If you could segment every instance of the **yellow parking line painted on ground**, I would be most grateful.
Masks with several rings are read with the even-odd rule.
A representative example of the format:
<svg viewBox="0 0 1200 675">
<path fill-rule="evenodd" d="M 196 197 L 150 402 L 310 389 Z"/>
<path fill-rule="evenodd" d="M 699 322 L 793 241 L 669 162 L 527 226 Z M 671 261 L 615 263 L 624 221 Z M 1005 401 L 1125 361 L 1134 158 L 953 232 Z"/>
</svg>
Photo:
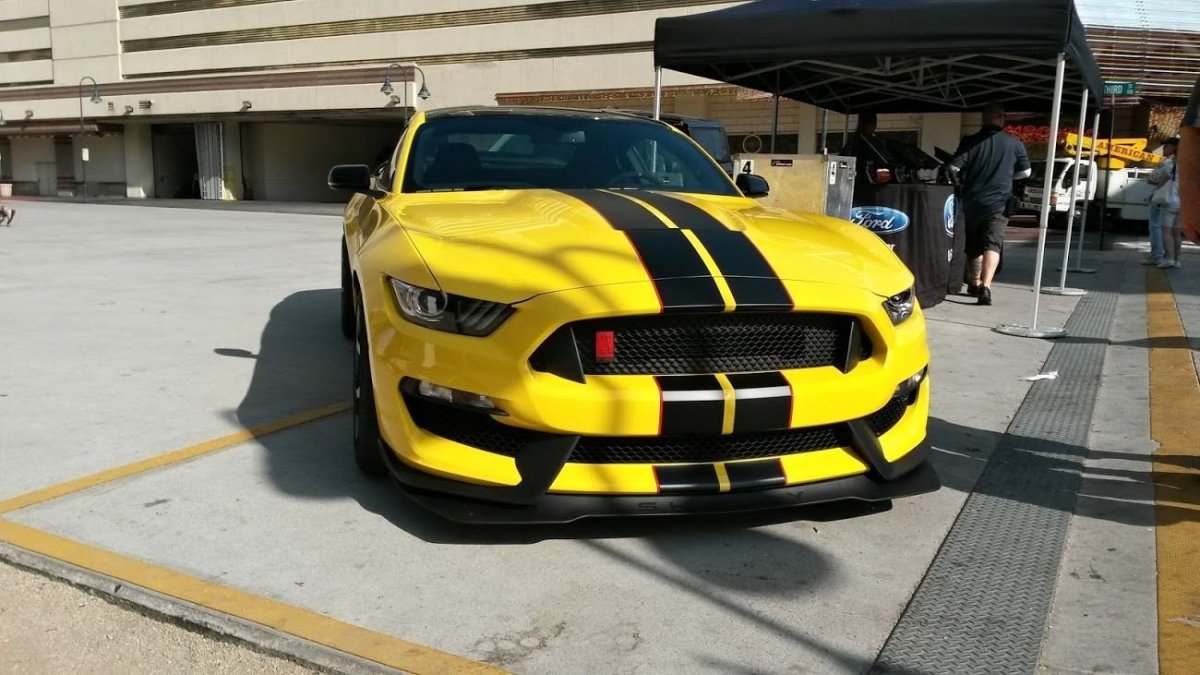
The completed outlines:
<svg viewBox="0 0 1200 675">
<path fill-rule="evenodd" d="M 153 565 L 9 521 L 0 519 L 0 540 L 13 546 L 80 567 L 181 600 L 242 619 L 371 661 L 412 673 L 502 673 L 494 667 L 416 644 L 334 619 L 330 617 Z"/>
<path fill-rule="evenodd" d="M 1147 325 L 1150 342 L 1150 396 L 1151 436 L 1160 445 L 1154 456 L 1158 601 L 1159 670 L 1164 675 L 1196 673 L 1196 657 L 1200 652 L 1200 530 L 1200 427 L 1200 386 L 1191 351 L 1171 289 L 1163 272 L 1152 269 L 1147 271 Z"/>
<path fill-rule="evenodd" d="M 351 408 L 349 403 L 340 403 L 305 412 L 276 421 L 264 424 L 195 445 L 93 474 L 14 497 L 0 502 L 0 515 L 58 498 L 103 484 L 174 464 L 203 455 L 219 451 L 262 436 L 342 412 Z"/>
</svg>

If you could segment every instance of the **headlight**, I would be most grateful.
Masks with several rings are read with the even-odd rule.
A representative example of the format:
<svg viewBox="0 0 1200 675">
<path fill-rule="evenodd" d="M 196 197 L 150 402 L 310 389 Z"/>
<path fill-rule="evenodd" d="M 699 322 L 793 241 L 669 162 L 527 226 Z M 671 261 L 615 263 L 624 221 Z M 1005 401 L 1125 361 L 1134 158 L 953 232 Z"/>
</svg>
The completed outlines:
<svg viewBox="0 0 1200 675">
<path fill-rule="evenodd" d="M 901 293 L 890 297 L 883 303 L 885 309 L 894 325 L 898 325 L 912 316 L 914 310 L 915 294 L 911 288 Z"/>
<path fill-rule="evenodd" d="M 447 294 L 439 290 L 432 290 L 405 283 L 396 279 L 390 280 L 402 316 L 410 322 L 431 329 L 477 337 L 490 335 L 512 314 L 513 308 L 508 305 Z"/>
</svg>

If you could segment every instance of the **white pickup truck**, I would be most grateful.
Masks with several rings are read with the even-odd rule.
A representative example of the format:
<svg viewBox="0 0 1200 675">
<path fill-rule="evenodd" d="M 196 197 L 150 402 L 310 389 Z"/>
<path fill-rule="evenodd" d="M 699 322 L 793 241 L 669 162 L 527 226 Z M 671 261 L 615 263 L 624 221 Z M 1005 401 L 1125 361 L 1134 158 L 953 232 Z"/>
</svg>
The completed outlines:
<svg viewBox="0 0 1200 675">
<path fill-rule="evenodd" d="M 1097 203 L 1097 187 L 1107 191 L 1108 218 L 1126 221 L 1147 221 L 1149 216 L 1149 200 L 1155 188 L 1145 181 L 1154 169 L 1147 168 L 1099 169 L 1088 160 L 1077 160 L 1073 158 L 1059 158 L 1055 163 L 1051 201 L 1051 225 L 1065 224 L 1068 209 L 1075 206 L 1077 218 L 1086 197 Z M 1032 166 L 1033 172 L 1019 201 L 1020 210 L 1030 212 L 1040 212 L 1046 171 L 1046 161 L 1033 161 Z M 1072 186 L 1075 162 L 1080 162 L 1079 184 Z"/>
</svg>

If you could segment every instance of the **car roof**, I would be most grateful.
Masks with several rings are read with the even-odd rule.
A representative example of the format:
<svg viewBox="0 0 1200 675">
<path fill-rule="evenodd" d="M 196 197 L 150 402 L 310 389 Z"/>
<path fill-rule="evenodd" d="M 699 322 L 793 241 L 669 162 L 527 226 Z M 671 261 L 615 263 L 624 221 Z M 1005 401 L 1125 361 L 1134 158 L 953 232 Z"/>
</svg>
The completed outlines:
<svg viewBox="0 0 1200 675">
<path fill-rule="evenodd" d="M 716 120 L 683 115 L 675 113 L 660 113 L 659 117 L 660 121 L 673 124 L 684 123 L 691 125 L 702 125 L 721 126 L 720 122 Z M 633 110 L 612 110 L 610 111 L 645 118 L 653 119 L 653 113 L 649 111 Z"/>
<path fill-rule="evenodd" d="M 450 117 L 495 116 L 510 116 L 514 115 L 531 116 L 571 117 L 593 119 L 608 119 L 647 122 L 655 122 L 641 115 L 632 114 L 624 111 L 525 106 L 464 106 L 426 111 L 426 120 Z"/>
</svg>

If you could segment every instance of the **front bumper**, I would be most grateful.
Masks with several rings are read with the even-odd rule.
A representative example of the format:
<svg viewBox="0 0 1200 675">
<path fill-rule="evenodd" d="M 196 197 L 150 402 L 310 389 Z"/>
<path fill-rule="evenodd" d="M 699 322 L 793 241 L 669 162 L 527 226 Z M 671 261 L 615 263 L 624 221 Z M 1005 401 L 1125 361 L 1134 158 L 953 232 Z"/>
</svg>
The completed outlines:
<svg viewBox="0 0 1200 675">
<path fill-rule="evenodd" d="M 463 483 L 430 475 L 408 467 L 388 447 L 383 449 L 392 476 L 419 505 L 454 522 L 489 524 L 567 523 L 590 517 L 610 517 L 724 514 L 791 508 L 845 500 L 880 502 L 933 492 L 940 488 L 940 480 L 927 460 L 931 451 L 929 444 L 924 442 L 898 463 L 889 465 L 889 470 L 899 476 L 886 481 L 871 473 L 818 482 L 757 491 L 692 495 L 627 495 L 542 494 L 530 504 L 514 504 L 490 500 L 529 496 L 537 491 L 531 487 L 515 494 L 512 488 L 500 488 Z"/>
<path fill-rule="evenodd" d="M 924 385 L 896 422 L 883 422 L 888 429 L 882 433 L 878 417 L 853 420 L 837 425 L 843 447 L 808 451 L 786 456 L 724 462 L 664 465 L 583 465 L 572 462 L 583 448 L 580 436 L 539 434 L 519 438 L 506 452 L 518 478 L 505 484 L 470 482 L 462 475 L 440 476 L 409 464 L 383 442 L 381 449 L 393 477 L 420 504 L 454 521 L 487 523 L 568 522 L 591 516 L 670 515 L 689 513 L 727 513 L 781 508 L 841 500 L 884 501 L 937 490 L 939 481 L 927 462 L 931 449 L 924 437 L 924 420 L 927 413 L 928 384 Z M 608 490 L 588 493 L 561 490 L 573 471 L 600 471 L 592 486 L 608 485 Z M 655 478 L 655 492 L 629 492 L 640 472 L 657 476 L 661 470 L 663 476 L 681 475 L 694 481 L 668 485 Z M 415 428 L 410 440 L 418 444 L 451 441 Z M 817 466 L 812 478 L 796 480 L 803 462 Z M 704 485 L 704 476 L 725 475 L 726 485 Z M 466 453 L 481 453 L 459 442 L 454 444 Z"/>
</svg>

